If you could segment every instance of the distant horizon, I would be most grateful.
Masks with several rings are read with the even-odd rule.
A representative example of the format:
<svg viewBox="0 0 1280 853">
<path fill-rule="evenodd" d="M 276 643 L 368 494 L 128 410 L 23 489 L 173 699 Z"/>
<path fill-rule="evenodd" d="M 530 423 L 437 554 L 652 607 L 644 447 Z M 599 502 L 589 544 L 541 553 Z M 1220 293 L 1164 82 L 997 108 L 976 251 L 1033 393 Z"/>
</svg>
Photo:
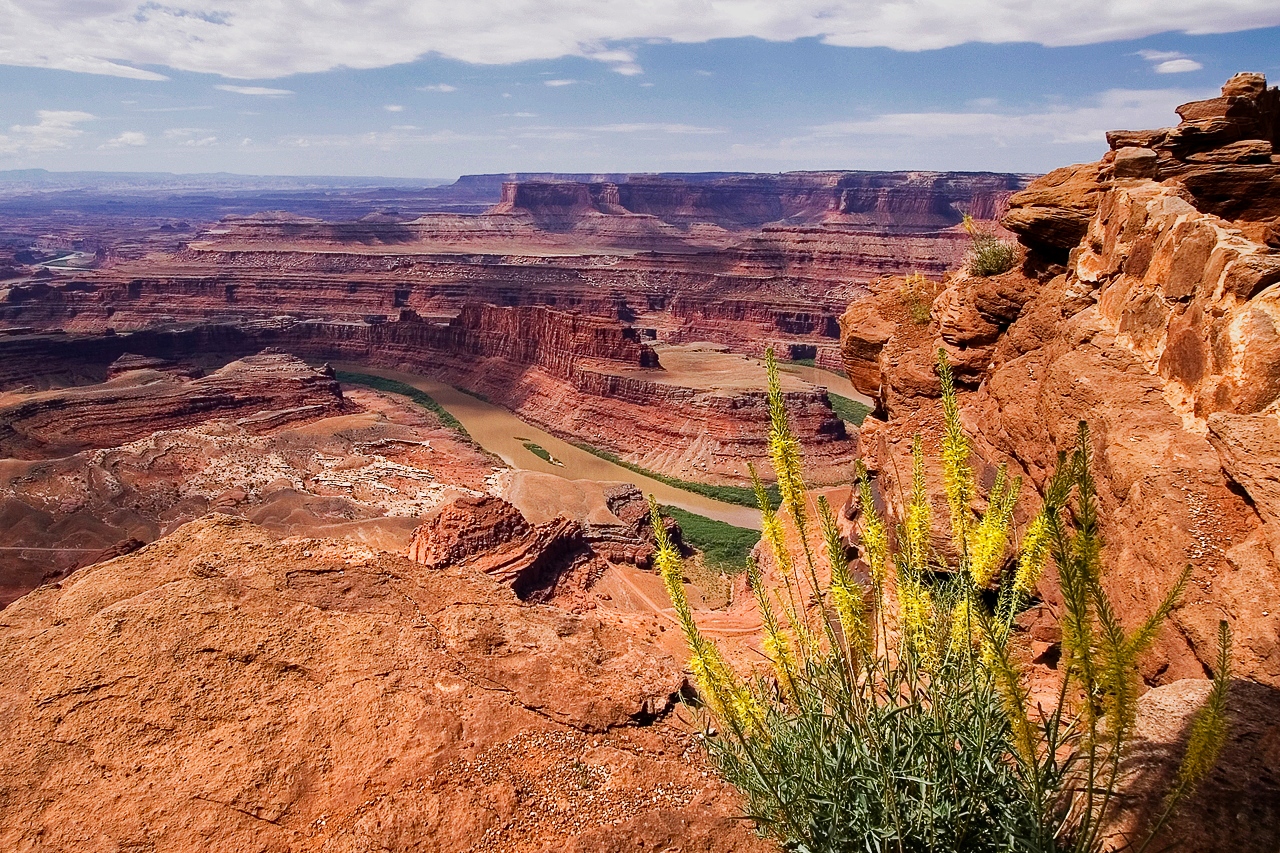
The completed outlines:
<svg viewBox="0 0 1280 853">
<path fill-rule="evenodd" d="M 751 0 L 728 0 L 712 5 L 655 0 L 640 12 L 624 0 L 600 0 L 589 16 L 570 0 L 511 7 L 496 0 L 369 6 L 364 3 L 221 4 L 192 0 L 177 8 L 133 0 L 89 4 L 52 0 L 21 4 L 12 26 L 0 33 L 0 169 L 448 180 L 432 176 L 529 172 L 594 173 L 873 171 L 1037 173 L 1095 159 L 1106 151 L 1105 130 L 1172 126 L 1180 103 L 1212 97 L 1234 72 L 1255 71 L 1280 79 L 1280 6 L 1273 1 L 1065 0 L 1052 6 L 1011 0 L 899 3 L 894 0 L 803 0 L 763 7 Z"/>
<path fill-rule="evenodd" d="M 836 168 L 793 169 L 778 171 L 727 170 L 723 169 L 653 171 L 649 170 L 559 171 L 522 169 L 492 172 L 469 172 L 450 177 L 431 177 L 351 174 L 263 173 L 221 171 L 162 171 L 95 169 L 46 169 L 37 167 L 22 169 L 0 169 L 0 182 L 12 175 L 37 173 L 55 176 L 173 177 L 178 178 L 221 177 L 252 179 L 333 180 L 368 182 L 384 181 L 433 187 L 446 186 L 468 177 L 562 176 L 580 178 L 590 177 L 602 179 L 606 176 L 630 177 L 648 175 L 710 175 L 739 176 L 838 173 L 892 173 L 989 174 L 1034 177 L 1045 173 L 982 169 L 882 169 Z"/>
</svg>

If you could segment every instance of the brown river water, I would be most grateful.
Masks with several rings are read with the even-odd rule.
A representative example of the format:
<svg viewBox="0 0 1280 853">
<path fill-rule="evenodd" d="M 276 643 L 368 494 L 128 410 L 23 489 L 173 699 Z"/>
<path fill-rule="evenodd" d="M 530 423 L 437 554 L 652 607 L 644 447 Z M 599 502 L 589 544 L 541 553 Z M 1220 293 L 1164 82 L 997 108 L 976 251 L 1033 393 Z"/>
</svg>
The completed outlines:
<svg viewBox="0 0 1280 853">
<path fill-rule="evenodd" d="M 477 444 L 515 469 L 543 472 L 566 479 L 633 483 L 646 494 L 653 494 L 659 502 L 738 526 L 759 530 L 761 525 L 759 510 L 719 501 L 667 485 L 600 458 L 524 421 L 508 410 L 481 400 L 444 383 L 420 375 L 356 364 L 334 363 L 335 368 L 384 377 L 404 383 L 427 393 L 460 422 Z M 825 386 L 833 393 L 864 401 L 845 378 L 825 370 L 786 364 L 785 370 L 811 383 Z M 556 465 L 540 458 L 525 447 L 525 441 L 542 446 L 560 465 Z"/>
</svg>

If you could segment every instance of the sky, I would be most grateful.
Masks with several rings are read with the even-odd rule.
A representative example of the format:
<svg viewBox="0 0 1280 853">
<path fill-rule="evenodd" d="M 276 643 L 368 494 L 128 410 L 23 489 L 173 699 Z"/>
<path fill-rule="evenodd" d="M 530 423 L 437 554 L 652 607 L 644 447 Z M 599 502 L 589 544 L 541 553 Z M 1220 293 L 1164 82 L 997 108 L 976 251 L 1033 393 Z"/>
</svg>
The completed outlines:
<svg viewBox="0 0 1280 853">
<path fill-rule="evenodd" d="M 508 172 L 782 171 L 808 169 L 899 169 L 1039 172 L 1101 156 L 1107 129 L 1158 127 L 1176 123 L 1175 105 L 1212 95 L 1237 70 L 1261 71 L 1280 83 L 1280 3 L 1275 0 L 358 0 L 0 0 L 0 165 L 0 169 L 214 172 L 296 175 L 355 175 L 449 179 L 461 174 Z"/>
</svg>

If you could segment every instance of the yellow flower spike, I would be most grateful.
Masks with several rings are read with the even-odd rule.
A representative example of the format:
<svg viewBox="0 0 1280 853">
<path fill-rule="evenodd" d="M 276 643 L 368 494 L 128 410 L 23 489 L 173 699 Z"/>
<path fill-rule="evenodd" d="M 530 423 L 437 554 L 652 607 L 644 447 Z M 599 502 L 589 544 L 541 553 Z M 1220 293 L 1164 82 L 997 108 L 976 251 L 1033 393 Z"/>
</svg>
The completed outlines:
<svg viewBox="0 0 1280 853">
<path fill-rule="evenodd" d="M 870 641 L 869 628 L 864 617 L 865 605 L 863 590 L 849 574 L 847 557 L 844 544 L 837 527 L 834 514 L 825 496 L 820 496 L 818 500 L 819 517 L 832 578 L 828 590 L 831 603 L 835 610 L 847 646 L 856 659 L 868 653 Z"/>
<path fill-rule="evenodd" d="M 806 489 L 802 477 L 803 462 L 800 444 L 789 424 L 776 360 L 772 347 L 766 349 L 766 366 L 768 382 L 768 397 L 770 416 L 770 427 L 768 435 L 768 446 L 784 507 L 793 515 L 799 530 L 805 530 Z"/>
<path fill-rule="evenodd" d="M 1048 557 L 1050 541 L 1049 521 L 1043 512 L 1036 516 L 1028 527 L 1022 541 L 1020 557 L 1014 580 L 1014 590 L 1020 596 L 1029 597 L 1034 594 Z"/>
<path fill-rule="evenodd" d="M 863 525 L 861 540 L 863 556 L 868 566 L 870 576 L 877 589 L 882 588 L 887 576 L 888 546 L 887 528 L 875 507 L 865 467 L 859 463 L 859 474 L 858 485 Z"/>
<path fill-rule="evenodd" d="M 951 650 L 956 653 L 960 653 L 972 648 L 979 644 L 981 635 L 979 617 L 974 603 L 970 597 L 964 596 L 953 608 L 950 618 L 950 640 Z"/>
<path fill-rule="evenodd" d="M 1036 760 L 1035 739 L 1031 722 L 1027 711 L 1029 700 L 1028 694 L 1022 682 L 1021 674 L 1003 642 L 998 642 L 983 630 L 980 639 L 982 646 L 982 662 L 993 676 L 994 683 L 1014 735 L 1014 745 L 1024 762 L 1032 763 Z"/>
<path fill-rule="evenodd" d="M 906 534 L 906 556 L 912 571 L 918 574 L 926 569 L 928 562 L 931 519 L 931 507 L 926 489 L 922 443 L 920 436 L 916 435 L 913 441 L 913 469 L 912 492 L 904 525 Z"/>
<path fill-rule="evenodd" d="M 780 685 L 785 695 L 790 697 L 795 695 L 795 675 L 797 668 L 789 638 L 783 633 L 769 598 L 769 594 L 764 585 L 762 576 L 754 560 L 749 560 L 747 571 L 749 584 L 752 588 L 758 611 L 761 617 L 764 635 L 763 645 L 766 655 L 772 663 Z"/>
</svg>

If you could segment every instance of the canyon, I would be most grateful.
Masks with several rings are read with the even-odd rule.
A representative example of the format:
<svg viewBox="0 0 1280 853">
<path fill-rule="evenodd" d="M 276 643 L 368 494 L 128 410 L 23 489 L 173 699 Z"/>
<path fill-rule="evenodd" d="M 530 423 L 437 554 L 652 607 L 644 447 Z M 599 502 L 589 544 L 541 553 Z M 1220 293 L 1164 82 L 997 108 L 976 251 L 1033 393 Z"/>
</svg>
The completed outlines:
<svg viewBox="0 0 1280 853">
<path fill-rule="evenodd" d="M 901 522 L 915 437 L 931 455 L 940 447 L 939 351 L 953 364 L 982 482 L 1005 464 L 1024 484 L 1014 523 L 1024 532 L 1060 459 L 1087 420 L 1105 539 L 1106 585 L 1126 625 L 1149 613 L 1188 563 L 1191 583 L 1142 667 L 1141 736 L 1146 755 L 1172 751 L 1213 667 L 1218 620 L 1232 626 L 1234 724 L 1223 762 L 1170 831 L 1196 850 L 1272 851 L 1280 830 L 1280 640 L 1280 93 L 1257 74 L 1231 78 L 1218 98 L 1183 105 L 1177 128 L 1111 132 L 1103 159 L 1034 176 L 976 172 L 468 176 L 449 186 L 239 189 L 156 195 L 69 187 L 0 187 L 0 417 L 0 658 L 0 846 L 16 849 L 440 850 L 762 851 L 733 792 L 706 764 L 690 707 L 684 641 L 652 562 L 654 539 L 646 496 L 616 463 L 614 479 L 563 477 L 555 452 L 577 445 L 678 485 L 744 486 L 749 463 L 768 468 L 764 354 L 843 373 L 873 409 L 859 425 L 837 415 L 820 371 L 781 374 L 783 396 L 813 484 L 834 504 L 851 554 L 863 520 L 848 487 L 855 461 L 867 465 L 877 503 Z M 759 622 L 745 578 L 712 571 L 670 518 L 665 528 L 690 559 L 686 588 L 701 623 L 739 662 L 757 659 Z M 543 430 L 507 438 L 540 456 L 524 470 L 467 434 L 444 407 L 411 395 L 415 378 L 464 390 Z M 1054 668 L 1061 600 L 1051 568 L 1017 626 L 1038 667 Z M 968 214 L 982 233 L 1019 240 L 1015 267 L 985 278 L 969 271 Z M 937 552 L 952 548 L 938 471 L 929 470 Z"/>
</svg>

